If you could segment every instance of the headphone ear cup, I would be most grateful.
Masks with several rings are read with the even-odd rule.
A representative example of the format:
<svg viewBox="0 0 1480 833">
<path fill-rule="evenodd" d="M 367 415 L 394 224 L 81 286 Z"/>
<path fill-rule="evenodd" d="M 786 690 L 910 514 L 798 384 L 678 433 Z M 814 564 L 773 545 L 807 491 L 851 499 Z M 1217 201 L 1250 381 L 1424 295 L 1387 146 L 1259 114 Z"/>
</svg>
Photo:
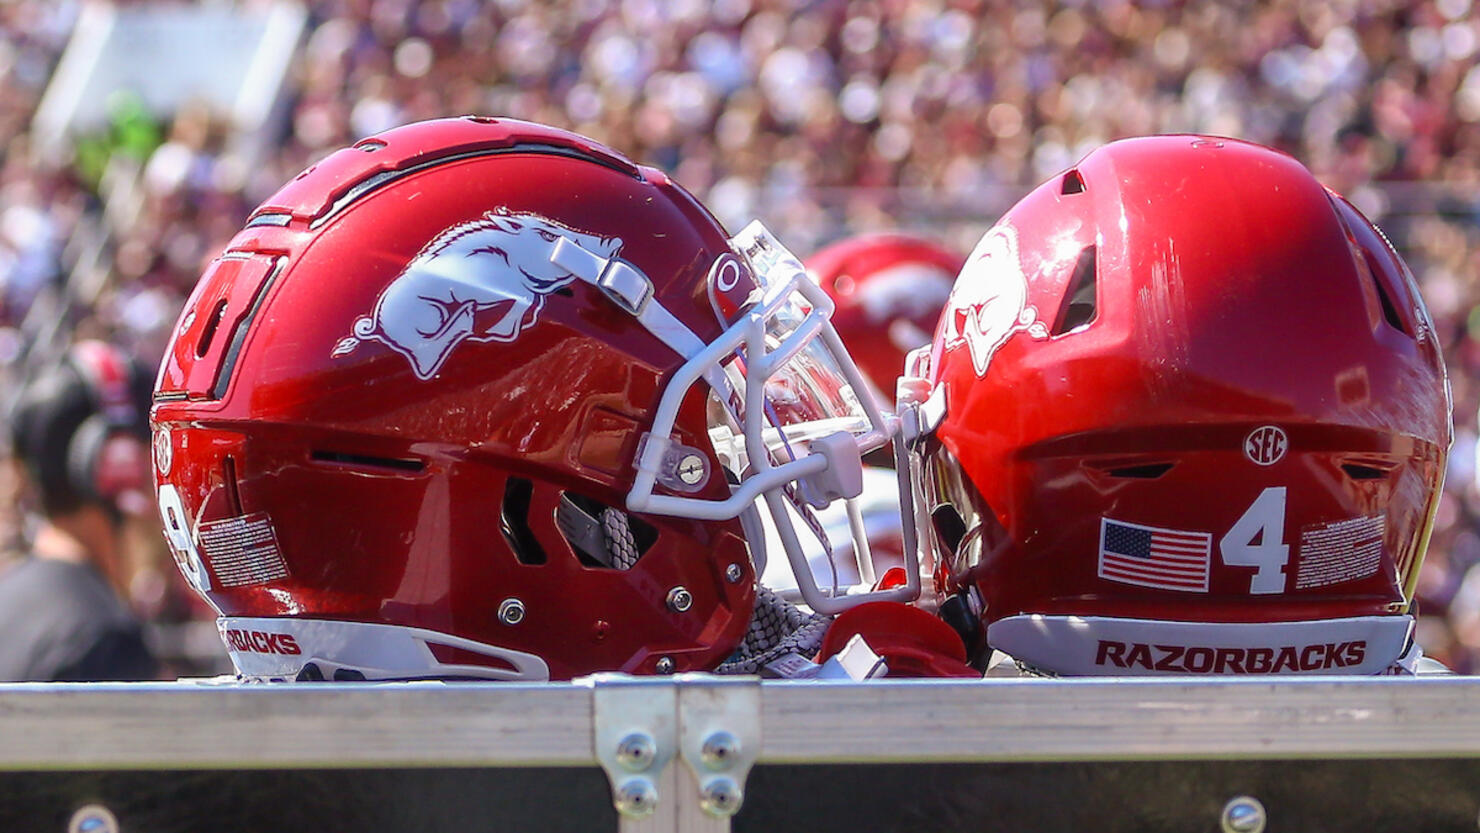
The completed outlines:
<svg viewBox="0 0 1480 833">
<path fill-rule="evenodd" d="M 68 444 L 65 464 L 67 477 L 70 486 L 75 493 L 90 500 L 103 500 L 98 481 L 99 460 L 111 430 L 105 418 L 99 414 L 94 414 L 80 424 Z"/>
</svg>

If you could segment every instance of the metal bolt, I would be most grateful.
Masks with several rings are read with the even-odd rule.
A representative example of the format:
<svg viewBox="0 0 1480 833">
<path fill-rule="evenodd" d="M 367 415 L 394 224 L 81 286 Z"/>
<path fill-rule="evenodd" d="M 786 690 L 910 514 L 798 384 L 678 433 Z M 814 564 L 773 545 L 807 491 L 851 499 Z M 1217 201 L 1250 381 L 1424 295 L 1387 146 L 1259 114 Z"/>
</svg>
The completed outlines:
<svg viewBox="0 0 1480 833">
<path fill-rule="evenodd" d="M 701 749 L 701 759 L 709 769 L 718 771 L 730 767 L 739 756 L 741 751 L 741 745 L 739 739 L 729 732 L 721 730 L 713 733 L 704 739 Z"/>
<path fill-rule="evenodd" d="M 79 808 L 73 814 L 68 824 L 68 833 L 119 833 L 119 826 L 116 818 L 112 812 L 104 806 L 97 804 L 89 804 Z"/>
<path fill-rule="evenodd" d="M 737 563 L 732 563 L 725 569 L 725 578 L 731 583 L 738 583 L 743 575 L 743 568 Z"/>
<path fill-rule="evenodd" d="M 697 454 L 688 454 L 681 459 L 676 469 L 679 479 L 686 484 L 692 486 L 701 482 L 706 474 L 706 463 L 703 457 Z"/>
<path fill-rule="evenodd" d="M 629 818 L 640 819 L 652 815 L 659 800 L 657 789 L 650 780 L 644 777 L 633 777 L 623 781 L 615 790 L 614 805 L 620 814 Z"/>
<path fill-rule="evenodd" d="M 508 598 L 501 602 L 498 609 L 498 617 L 501 622 L 507 625 L 516 625 L 524 620 L 526 613 L 525 605 L 518 598 Z"/>
<path fill-rule="evenodd" d="M 743 800 L 743 790 L 737 782 L 726 776 L 720 776 L 712 779 L 702 787 L 700 802 L 702 808 L 712 816 L 726 818 L 734 815 L 739 810 Z"/>
<path fill-rule="evenodd" d="M 1251 796 L 1236 796 L 1228 801 L 1223 809 L 1220 822 L 1223 833 L 1263 833 L 1267 820 L 1265 809 L 1259 800 Z"/>
<path fill-rule="evenodd" d="M 669 591 L 666 598 L 667 605 L 672 612 L 682 613 L 688 611 L 691 607 L 693 602 L 693 598 L 690 592 L 684 586 L 676 586 Z"/>
<path fill-rule="evenodd" d="M 649 768 L 655 760 L 657 752 L 655 740 L 648 734 L 644 732 L 634 732 L 625 736 L 619 741 L 615 754 L 617 761 L 625 768 L 633 772 L 640 772 Z"/>
<path fill-rule="evenodd" d="M 674 668 L 674 661 L 669 657 L 665 656 L 659 658 L 655 664 L 655 670 L 660 674 L 669 674 L 673 672 Z"/>
</svg>

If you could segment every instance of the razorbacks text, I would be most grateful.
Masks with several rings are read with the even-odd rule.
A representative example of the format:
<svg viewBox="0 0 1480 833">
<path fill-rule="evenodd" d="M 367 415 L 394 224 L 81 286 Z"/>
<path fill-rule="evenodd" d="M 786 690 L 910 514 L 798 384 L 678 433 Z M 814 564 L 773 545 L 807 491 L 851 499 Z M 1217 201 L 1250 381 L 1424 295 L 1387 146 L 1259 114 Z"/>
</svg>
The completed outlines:
<svg viewBox="0 0 1480 833">
<path fill-rule="evenodd" d="M 297 655 L 301 653 L 301 649 L 293 635 L 249 630 L 231 629 L 224 631 L 225 642 L 234 650 L 256 653 L 268 654 Z"/>
<path fill-rule="evenodd" d="M 1365 658 L 1366 640 L 1335 643 L 1317 643 L 1304 646 L 1262 647 L 1257 648 L 1160 645 L 1099 640 L 1095 665 L 1128 669 L 1139 668 L 1151 671 L 1178 673 L 1272 673 L 1326 670 L 1360 665 Z"/>
</svg>

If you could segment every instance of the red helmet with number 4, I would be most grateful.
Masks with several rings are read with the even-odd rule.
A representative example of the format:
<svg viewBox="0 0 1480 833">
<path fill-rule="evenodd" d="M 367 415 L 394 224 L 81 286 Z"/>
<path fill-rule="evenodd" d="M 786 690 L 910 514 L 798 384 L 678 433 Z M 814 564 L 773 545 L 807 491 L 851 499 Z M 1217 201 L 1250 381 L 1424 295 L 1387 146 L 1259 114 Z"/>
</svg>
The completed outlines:
<svg viewBox="0 0 1480 833">
<path fill-rule="evenodd" d="M 220 630 L 238 670 L 250 678 L 438 678 L 559 679 L 606 669 L 642 673 L 713 669 L 732 654 L 746 632 L 763 555 L 755 502 L 797 497 L 817 504 L 856 493 L 860 454 L 888 440 L 895 424 L 880 415 L 827 322 L 827 298 L 758 223 L 732 239 L 689 194 L 662 175 L 579 135 L 513 120 L 462 117 L 393 129 L 330 155 L 260 206 L 200 281 L 180 320 L 157 380 L 154 411 L 156 480 L 166 532 L 184 574 L 220 613 Z"/>
<path fill-rule="evenodd" d="M 805 260 L 805 265 L 837 306 L 831 320 L 853 358 L 882 399 L 890 402 L 907 353 L 928 343 L 964 258 L 931 240 L 907 234 L 890 232 L 857 235 L 824 247 Z"/>
<path fill-rule="evenodd" d="M 981 652 L 993 647 L 1036 669 L 1059 674 L 1244 673 L 1379 673 L 1409 653 L 1413 620 L 1408 610 L 1442 480 L 1451 431 L 1446 377 L 1434 331 L 1409 272 L 1381 233 L 1343 198 L 1325 189 L 1294 158 L 1245 141 L 1162 135 L 1110 143 L 1023 198 L 983 237 L 958 278 L 932 347 L 916 354 L 908 406 L 928 432 L 918 444 L 926 471 L 921 514 L 930 513 L 943 615 Z"/>
</svg>

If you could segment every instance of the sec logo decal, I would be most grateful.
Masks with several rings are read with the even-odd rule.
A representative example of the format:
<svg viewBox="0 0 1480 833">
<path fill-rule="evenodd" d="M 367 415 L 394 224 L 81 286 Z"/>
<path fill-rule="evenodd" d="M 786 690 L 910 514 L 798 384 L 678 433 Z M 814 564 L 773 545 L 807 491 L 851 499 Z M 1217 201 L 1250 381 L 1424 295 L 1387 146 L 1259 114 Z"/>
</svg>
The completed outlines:
<svg viewBox="0 0 1480 833">
<path fill-rule="evenodd" d="M 1282 459 L 1288 448 L 1289 443 L 1286 433 L 1278 427 L 1270 425 L 1257 428 L 1248 435 L 1243 444 L 1243 450 L 1246 457 L 1253 462 L 1262 466 L 1272 465 Z"/>
</svg>

